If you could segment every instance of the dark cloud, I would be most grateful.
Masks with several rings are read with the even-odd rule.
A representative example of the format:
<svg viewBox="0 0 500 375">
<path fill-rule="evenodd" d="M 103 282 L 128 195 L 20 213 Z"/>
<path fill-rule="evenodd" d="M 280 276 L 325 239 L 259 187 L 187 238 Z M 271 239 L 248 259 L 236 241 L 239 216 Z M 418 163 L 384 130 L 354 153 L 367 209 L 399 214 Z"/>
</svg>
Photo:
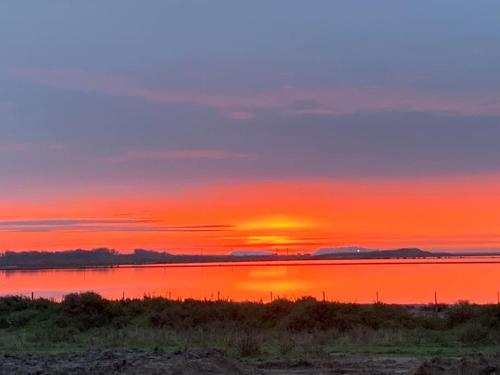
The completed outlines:
<svg viewBox="0 0 500 375">
<path fill-rule="evenodd" d="M 232 225 L 214 224 L 189 225 L 183 226 L 172 226 L 160 224 L 156 225 L 143 225 L 154 221 L 151 220 L 119 219 L 78 219 L 74 220 L 60 219 L 50 219 L 48 220 L 22 220 L 0 221 L 0 232 L 50 232 L 67 231 L 90 232 L 209 232 L 226 231 L 232 228 Z"/>
<path fill-rule="evenodd" d="M 98 224 L 135 224 L 147 222 L 150 220 L 119 219 L 69 219 L 71 220 L 63 219 L 45 219 L 43 220 L 22 220 L 0 221 L 0 227 L 21 226 L 69 226 L 89 225 Z"/>
</svg>

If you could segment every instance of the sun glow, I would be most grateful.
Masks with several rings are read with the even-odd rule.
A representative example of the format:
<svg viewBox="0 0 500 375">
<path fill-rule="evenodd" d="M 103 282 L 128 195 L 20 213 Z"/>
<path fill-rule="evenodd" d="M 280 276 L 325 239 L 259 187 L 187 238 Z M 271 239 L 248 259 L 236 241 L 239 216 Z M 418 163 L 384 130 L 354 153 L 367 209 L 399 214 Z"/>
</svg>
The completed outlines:
<svg viewBox="0 0 500 375">
<path fill-rule="evenodd" d="M 8 197 L 0 195 L 0 214 L 9 213 L 0 222 L 0 238 L 4 248 L 13 250 L 64 249 L 78 248 L 113 247 L 123 251 L 138 248 L 151 248 L 181 253 L 199 253 L 202 247 L 206 253 L 223 253 L 240 248 L 255 248 L 273 250 L 281 248 L 304 251 L 314 250 L 320 247 L 357 245 L 365 247 L 388 248 L 413 246 L 439 249 L 500 248 L 499 218 L 500 202 L 498 198 L 500 178 L 483 178 L 481 182 L 455 178 L 416 183 L 412 180 L 391 180 L 360 184 L 356 181 L 333 182 L 323 181 L 226 185 L 216 186 L 164 196 L 157 195 L 79 196 L 75 199 L 62 197 L 48 201 L 8 202 Z"/>
<path fill-rule="evenodd" d="M 246 243 L 256 245 L 258 244 L 263 245 L 290 245 L 300 243 L 300 241 L 296 239 L 293 239 L 287 236 L 279 235 L 257 235 L 253 236 L 248 236 L 246 239 Z"/>
<path fill-rule="evenodd" d="M 257 218 L 243 223 L 237 226 L 237 229 L 244 230 L 293 230 L 313 228 L 317 226 L 312 220 L 308 220 L 301 218 L 290 217 L 285 215 L 272 215 L 274 216 L 269 216 Z"/>
</svg>

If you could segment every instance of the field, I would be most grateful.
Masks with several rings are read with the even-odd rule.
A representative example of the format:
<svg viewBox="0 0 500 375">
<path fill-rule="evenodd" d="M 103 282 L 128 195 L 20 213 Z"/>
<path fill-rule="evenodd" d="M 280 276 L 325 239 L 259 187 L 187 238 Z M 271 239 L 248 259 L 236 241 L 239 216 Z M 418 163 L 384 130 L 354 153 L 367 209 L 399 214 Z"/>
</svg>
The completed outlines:
<svg viewBox="0 0 500 375">
<path fill-rule="evenodd" d="M 264 368 L 270 364 L 280 363 L 309 365 L 327 358 L 338 360 L 340 355 L 347 362 L 352 358 L 372 359 L 389 358 L 397 364 L 407 359 L 413 366 L 419 358 L 469 356 L 475 353 L 488 354 L 500 347 L 500 305 L 474 305 L 464 302 L 452 305 L 404 306 L 382 304 L 360 305 L 317 301 L 311 298 L 303 298 L 296 301 L 276 300 L 271 303 L 236 303 L 228 301 L 199 301 L 191 300 L 177 301 L 160 298 L 128 299 L 115 301 L 105 300 L 95 293 L 69 294 L 59 303 L 44 299 L 30 299 L 22 297 L 0 297 L 0 352 L 8 354 L 11 361 L 38 358 L 35 362 L 50 358 L 68 358 L 72 356 L 83 356 L 121 353 L 126 356 L 155 355 L 166 356 L 191 354 L 203 359 L 207 352 L 210 358 L 222 357 L 226 360 Z"/>
</svg>

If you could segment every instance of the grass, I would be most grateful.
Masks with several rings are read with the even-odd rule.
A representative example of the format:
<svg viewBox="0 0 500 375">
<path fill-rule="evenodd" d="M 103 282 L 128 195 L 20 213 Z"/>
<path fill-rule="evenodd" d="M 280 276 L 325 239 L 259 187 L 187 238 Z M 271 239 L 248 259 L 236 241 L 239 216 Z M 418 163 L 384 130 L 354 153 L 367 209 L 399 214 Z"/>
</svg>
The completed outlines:
<svg viewBox="0 0 500 375">
<path fill-rule="evenodd" d="M 0 297 L 0 352 L 72 352 L 111 349 L 144 349 L 170 351 L 197 349 L 220 349 L 236 357 L 246 357 L 258 359 L 290 358 L 297 359 L 323 356 L 328 353 L 352 353 L 430 355 L 459 355 L 471 352 L 499 350 L 500 344 L 500 305 L 475 305 L 464 302 L 453 305 L 411 307 L 381 304 L 363 305 L 320 302 L 308 297 L 297 301 L 277 300 L 271 303 L 237 303 L 225 301 L 174 301 L 161 298 L 129 299 L 118 301 L 108 301 L 93 293 L 69 294 L 60 304 L 44 299 L 31 300 L 23 297 Z"/>
</svg>

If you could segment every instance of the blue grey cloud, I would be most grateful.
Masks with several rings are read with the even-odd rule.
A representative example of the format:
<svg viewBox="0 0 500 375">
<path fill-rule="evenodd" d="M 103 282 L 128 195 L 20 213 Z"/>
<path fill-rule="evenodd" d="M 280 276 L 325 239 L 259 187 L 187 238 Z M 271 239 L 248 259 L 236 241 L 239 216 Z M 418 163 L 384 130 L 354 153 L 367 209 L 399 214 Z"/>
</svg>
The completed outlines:
<svg viewBox="0 0 500 375">
<path fill-rule="evenodd" d="M 68 231 L 91 232 L 210 232 L 223 231 L 231 229 L 232 225 L 216 224 L 184 225 L 179 226 L 174 225 L 154 224 L 154 220 L 140 219 L 45 219 L 43 220 L 0 220 L 0 232 L 47 232 Z M 144 225 L 150 223 L 150 225 Z"/>
<path fill-rule="evenodd" d="M 240 2 L 228 0 L 206 3 L 188 0 L 180 2 L 151 1 L 146 5 L 130 0 L 104 2 L 92 0 L 74 4 L 44 0 L 28 5 L 13 0 L 0 3 L 0 187 L 8 197 L 25 194 L 42 196 L 70 191 L 113 191 L 133 185 L 138 189 L 152 185 L 164 188 L 238 180 L 314 178 L 372 178 L 494 174 L 499 172 L 500 152 L 495 142 L 500 138 L 500 30 L 498 26 L 499 3 L 486 0 L 444 0 L 437 5 L 429 2 L 318 0 L 313 7 L 306 1 L 289 0 Z M 206 157 L 172 157 L 178 152 L 195 151 Z M 104 162 L 113 158 L 123 160 L 119 163 Z M 58 145 L 61 149 L 51 149 L 46 145 Z"/>
</svg>

